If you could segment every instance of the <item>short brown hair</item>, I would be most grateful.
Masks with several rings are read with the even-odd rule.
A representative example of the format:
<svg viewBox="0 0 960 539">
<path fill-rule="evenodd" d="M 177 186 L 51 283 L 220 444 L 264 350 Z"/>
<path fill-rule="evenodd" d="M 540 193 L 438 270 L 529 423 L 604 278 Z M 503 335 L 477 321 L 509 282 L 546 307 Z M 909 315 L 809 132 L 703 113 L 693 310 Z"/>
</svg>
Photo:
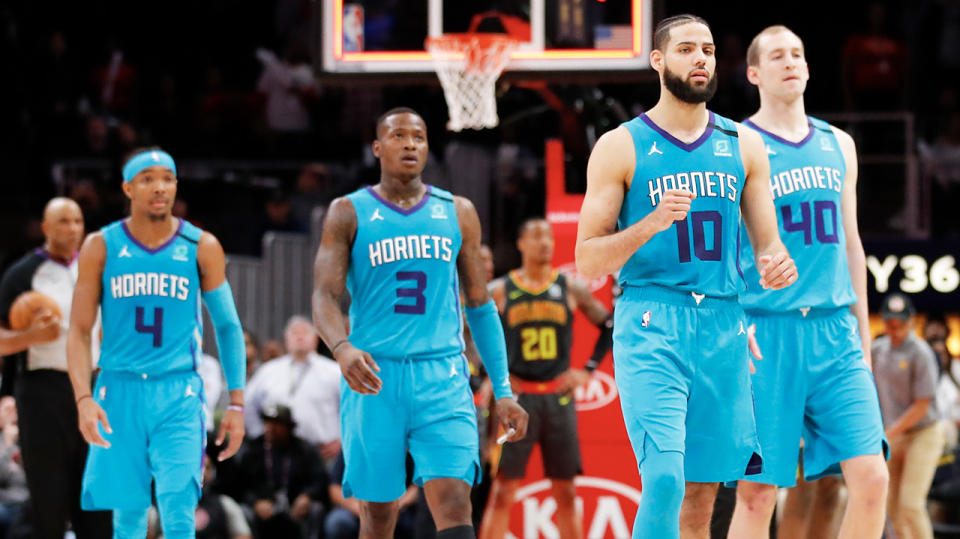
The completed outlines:
<svg viewBox="0 0 960 539">
<path fill-rule="evenodd" d="M 669 41 L 670 30 L 674 27 L 690 23 L 701 23 L 709 29 L 710 27 L 706 20 L 698 16 L 690 14 L 682 14 L 669 17 L 660 21 L 656 27 L 654 34 L 653 45 L 653 50 L 663 50 L 663 48 Z"/>
<path fill-rule="evenodd" d="M 759 42 L 762 37 L 782 32 L 788 32 L 795 35 L 797 34 L 784 25 L 772 25 L 764 29 L 753 38 L 747 50 L 747 66 L 758 66 L 760 59 L 760 55 Z M 801 46 L 803 46 L 802 39 L 801 41 Z"/>
</svg>

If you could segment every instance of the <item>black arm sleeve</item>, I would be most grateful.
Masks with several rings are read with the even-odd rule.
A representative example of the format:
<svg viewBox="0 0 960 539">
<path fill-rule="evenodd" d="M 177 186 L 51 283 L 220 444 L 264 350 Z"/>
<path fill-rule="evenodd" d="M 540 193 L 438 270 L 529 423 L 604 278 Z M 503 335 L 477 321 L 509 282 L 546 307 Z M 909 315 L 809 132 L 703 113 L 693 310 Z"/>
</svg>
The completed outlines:
<svg viewBox="0 0 960 539">
<path fill-rule="evenodd" d="M 611 313 L 599 326 L 601 331 L 598 337 L 592 355 L 584 367 L 588 372 L 592 372 L 599 366 L 606 355 L 612 347 L 613 316 Z"/>
</svg>

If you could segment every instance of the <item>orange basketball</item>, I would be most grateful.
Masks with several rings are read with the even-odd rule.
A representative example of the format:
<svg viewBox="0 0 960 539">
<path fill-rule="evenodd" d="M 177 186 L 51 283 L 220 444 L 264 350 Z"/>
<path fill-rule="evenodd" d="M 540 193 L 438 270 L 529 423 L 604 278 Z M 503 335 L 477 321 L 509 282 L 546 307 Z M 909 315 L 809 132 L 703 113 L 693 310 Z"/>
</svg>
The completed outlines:
<svg viewBox="0 0 960 539">
<path fill-rule="evenodd" d="M 45 310 L 49 311 L 54 316 L 58 318 L 62 316 L 61 311 L 57 303 L 49 296 L 35 290 L 31 290 L 23 293 L 16 298 L 9 311 L 9 324 L 11 329 L 16 330 L 23 330 L 30 326 L 35 317 Z"/>
</svg>

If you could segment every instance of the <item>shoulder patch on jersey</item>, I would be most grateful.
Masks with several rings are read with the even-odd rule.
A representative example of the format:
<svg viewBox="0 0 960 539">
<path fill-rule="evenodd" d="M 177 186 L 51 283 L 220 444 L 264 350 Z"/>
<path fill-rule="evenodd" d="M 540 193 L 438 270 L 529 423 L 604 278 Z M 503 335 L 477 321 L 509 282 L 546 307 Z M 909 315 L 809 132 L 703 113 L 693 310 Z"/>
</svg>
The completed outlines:
<svg viewBox="0 0 960 539">
<path fill-rule="evenodd" d="M 431 206 L 431 219 L 447 219 L 446 208 L 444 204 L 440 203 L 436 203 Z"/>
<path fill-rule="evenodd" d="M 172 260 L 181 261 L 188 261 L 188 257 L 187 255 L 188 251 L 188 247 L 185 245 L 177 245 L 173 250 Z"/>
<path fill-rule="evenodd" d="M 714 141 L 714 156 L 733 156 L 729 141 L 725 139 L 718 139 Z"/>
</svg>

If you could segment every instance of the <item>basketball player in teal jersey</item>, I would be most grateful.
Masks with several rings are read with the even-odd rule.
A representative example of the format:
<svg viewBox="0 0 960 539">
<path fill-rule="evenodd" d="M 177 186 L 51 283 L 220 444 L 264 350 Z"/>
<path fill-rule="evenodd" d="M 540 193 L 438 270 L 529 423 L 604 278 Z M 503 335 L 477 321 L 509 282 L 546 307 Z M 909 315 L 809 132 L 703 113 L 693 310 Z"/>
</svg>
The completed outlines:
<svg viewBox="0 0 960 539">
<path fill-rule="evenodd" d="M 588 161 L 588 182 L 578 230 L 576 264 L 582 276 L 592 279 L 618 270 L 623 293 L 615 308 L 613 348 L 616 376 L 625 422 L 645 487 L 633 529 L 633 537 L 707 537 L 718 482 L 734 480 L 762 468 L 750 390 L 748 340 L 745 319 L 737 298 L 742 282 L 738 261 L 741 214 L 757 251 L 760 287 L 775 289 L 786 287 L 796 279 L 796 269 L 779 236 L 768 185 L 769 169 L 762 142 L 756 133 L 707 110 L 705 105 L 716 89 L 714 45 L 708 23 L 690 14 L 667 18 L 656 27 L 650 64 L 661 76 L 661 100 L 645 114 L 602 136 Z"/>
<path fill-rule="evenodd" d="M 106 226 L 86 239 L 79 253 L 79 275 L 73 298 L 68 339 L 68 367 L 78 409 L 80 432 L 91 446 L 85 471 L 81 503 L 84 509 L 112 509 L 115 538 L 145 538 L 153 481 L 164 535 L 170 538 L 195 538 L 194 515 L 201 490 L 205 437 L 204 391 L 197 367 L 201 357 L 201 298 L 212 318 L 231 403 L 221 422 L 217 445 L 229 434 L 229 444 L 220 454 L 221 461 L 237 452 L 243 440 L 243 388 L 245 380 L 245 345 L 230 286 L 225 279 L 225 255 L 215 236 L 171 215 L 177 186 L 174 159 L 157 147 L 136 152 L 123 166 L 123 191 L 130 201 L 131 217 Z M 102 314 L 103 337 L 99 365 L 101 372 L 91 393 L 91 330 L 99 308 Z"/>
<path fill-rule="evenodd" d="M 464 349 L 460 299 L 461 280 L 467 306 L 464 313 L 491 381 L 501 423 L 513 432 L 510 442 L 524 438 L 528 417 L 513 397 L 509 383 L 503 328 L 487 289 L 481 250 L 479 217 L 469 201 L 421 182 L 428 151 L 426 124 L 415 111 L 402 107 L 386 112 L 378 121 L 373 151 L 382 165 L 380 182 L 333 201 L 329 209 L 315 266 L 314 319 L 318 330 L 342 369 L 341 417 L 346 468 L 343 480 L 344 496 L 361 499 L 361 537 L 392 538 L 398 510 L 396 501 L 405 491 L 405 458 L 408 451 L 415 461 L 414 482 L 423 487 L 440 539 L 474 539 L 469 489 L 481 479 L 476 418 Z M 339 302 L 347 289 L 350 293 L 349 338 Z"/>
<path fill-rule="evenodd" d="M 801 436 L 804 442 L 803 471 L 807 481 L 842 470 L 849 496 L 840 538 L 879 538 L 883 530 L 888 477 L 884 454 L 885 441 L 876 389 L 870 373 L 870 347 L 865 258 L 857 226 L 856 201 L 857 163 L 855 145 L 849 134 L 805 114 L 803 95 L 809 75 L 802 40 L 785 26 L 772 26 L 762 31 L 752 42 L 748 51 L 748 80 L 759 88 L 761 108 L 744 123 L 762 136 L 771 166 L 770 186 L 784 241 L 797 262 L 800 279 L 786 291 L 769 292 L 756 285 L 750 238 L 742 237 L 742 261 L 748 285 L 740 300 L 752 324 L 756 324 L 756 338 L 766 360 L 758 362 L 753 380 L 760 439 L 764 458 L 764 471 L 739 483 L 737 504 L 730 530 L 731 537 L 767 538 L 778 487 L 795 486 Z"/>
</svg>

